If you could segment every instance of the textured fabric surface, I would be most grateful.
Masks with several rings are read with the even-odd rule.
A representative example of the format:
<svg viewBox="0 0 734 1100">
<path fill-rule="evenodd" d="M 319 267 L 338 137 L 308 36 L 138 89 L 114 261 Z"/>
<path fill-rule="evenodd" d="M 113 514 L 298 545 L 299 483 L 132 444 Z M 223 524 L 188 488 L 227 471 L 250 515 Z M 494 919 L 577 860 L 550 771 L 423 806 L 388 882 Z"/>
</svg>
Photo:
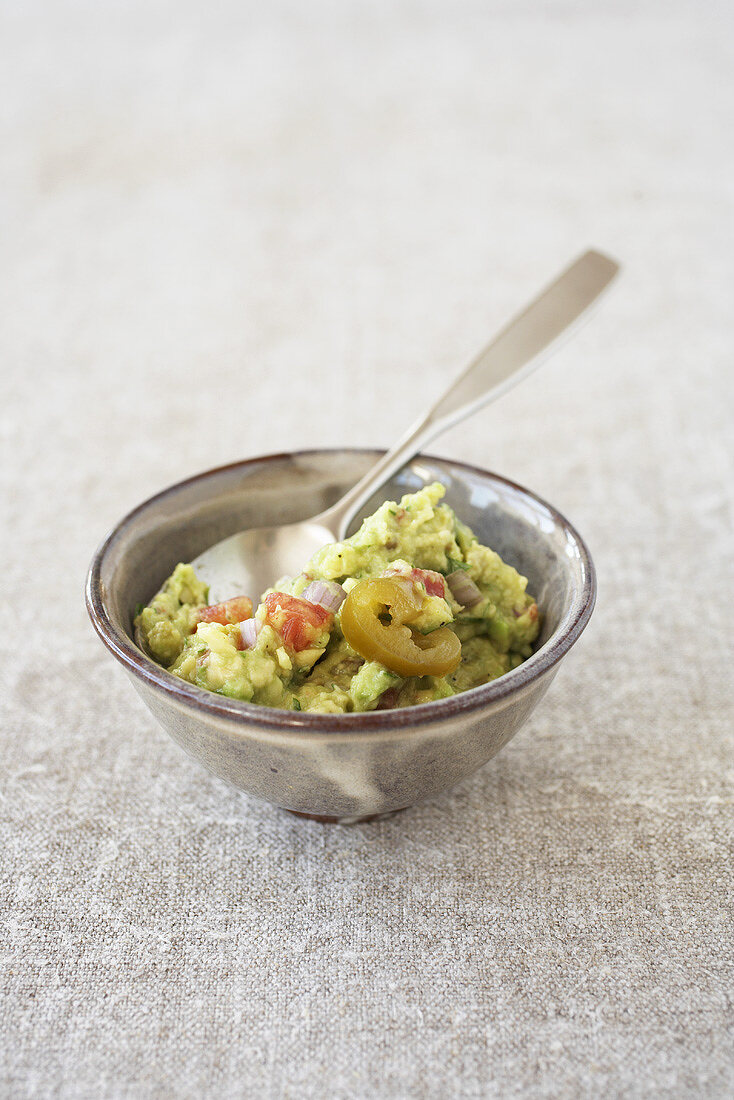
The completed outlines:
<svg viewBox="0 0 734 1100">
<path fill-rule="evenodd" d="M 5 625 L 2 635 L 3 733 L 0 779 L 0 1093 L 14 1097 L 163 1097 L 730 1096 L 732 1091 L 732 509 L 732 11 L 726 3 L 432 3 L 97 3 L 9 1 L 0 33 L 0 334 Z M 528 726 L 493 762 L 454 792 L 381 822 L 343 829 L 301 821 L 231 790 L 189 761 L 155 724 L 88 625 L 81 592 L 93 548 L 123 512 L 171 481 L 224 461 L 297 446 L 388 444 L 501 323 L 579 250 L 593 243 L 622 259 L 626 274 L 593 322 L 529 382 L 436 444 L 437 452 L 491 467 L 532 487 L 576 522 L 596 556 L 601 592 L 592 623 Z"/>
</svg>

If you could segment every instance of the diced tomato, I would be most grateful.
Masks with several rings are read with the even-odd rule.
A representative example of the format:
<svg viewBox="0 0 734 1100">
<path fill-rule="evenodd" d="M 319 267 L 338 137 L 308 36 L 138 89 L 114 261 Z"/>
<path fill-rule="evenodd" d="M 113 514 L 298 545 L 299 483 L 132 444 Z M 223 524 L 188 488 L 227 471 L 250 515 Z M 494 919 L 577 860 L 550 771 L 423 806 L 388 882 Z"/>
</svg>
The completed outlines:
<svg viewBox="0 0 734 1100">
<path fill-rule="evenodd" d="M 445 585 L 444 578 L 438 573 L 434 571 L 414 568 L 411 573 L 411 578 L 416 582 L 422 582 L 425 587 L 427 595 L 445 598 Z"/>
<path fill-rule="evenodd" d="M 223 625 L 237 623 L 252 617 L 252 602 L 247 596 L 238 596 L 217 604 L 206 607 L 198 612 L 198 622 L 217 623 Z"/>
<path fill-rule="evenodd" d="M 413 568 L 408 575 L 397 568 L 389 566 L 381 576 L 402 578 L 416 585 L 422 583 L 428 596 L 438 596 L 445 599 L 445 582 L 443 576 L 435 571 Z"/>
<path fill-rule="evenodd" d="M 271 592 L 265 598 L 268 622 L 280 636 L 286 646 L 298 652 L 314 647 L 325 630 L 329 630 L 333 622 L 333 615 L 320 606 L 294 596 L 279 592 Z"/>
</svg>

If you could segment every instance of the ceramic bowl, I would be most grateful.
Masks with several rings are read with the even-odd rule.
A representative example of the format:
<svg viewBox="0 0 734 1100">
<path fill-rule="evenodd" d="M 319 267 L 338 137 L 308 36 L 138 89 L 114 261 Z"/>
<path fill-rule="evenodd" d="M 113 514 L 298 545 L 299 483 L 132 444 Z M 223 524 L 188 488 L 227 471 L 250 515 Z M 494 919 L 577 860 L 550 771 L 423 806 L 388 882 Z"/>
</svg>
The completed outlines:
<svg viewBox="0 0 734 1100">
<path fill-rule="evenodd" d="M 334 503 L 377 459 L 378 451 L 325 450 L 266 456 L 211 470 L 172 486 L 139 506 L 116 526 L 96 552 L 88 574 L 86 596 L 90 617 L 103 642 L 122 664 L 152 714 L 187 753 L 219 777 L 254 796 L 291 811 L 329 821 L 352 822 L 397 811 L 452 787 L 489 761 L 522 726 L 548 688 L 563 658 L 585 629 L 595 601 L 595 571 L 584 542 L 564 517 L 528 490 L 488 471 L 444 459 L 420 456 L 387 483 L 364 510 L 368 515 L 381 503 L 440 479 L 447 487 L 446 500 L 479 537 L 527 577 L 542 614 L 542 630 L 534 654 L 517 669 L 488 684 L 447 699 L 407 708 L 350 715 L 322 715 L 266 708 L 216 695 L 176 678 L 150 660 L 133 642 L 134 606 L 151 598 L 179 561 L 189 561 L 218 540 L 248 527 L 307 518 Z"/>
</svg>

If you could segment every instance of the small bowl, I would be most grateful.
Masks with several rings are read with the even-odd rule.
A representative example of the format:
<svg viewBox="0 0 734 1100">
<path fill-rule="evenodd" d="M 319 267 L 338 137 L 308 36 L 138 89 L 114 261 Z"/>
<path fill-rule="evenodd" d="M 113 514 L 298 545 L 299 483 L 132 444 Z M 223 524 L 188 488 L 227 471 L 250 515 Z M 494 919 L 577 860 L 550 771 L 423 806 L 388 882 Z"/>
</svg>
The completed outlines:
<svg viewBox="0 0 734 1100">
<path fill-rule="evenodd" d="M 136 604 L 148 601 L 179 561 L 190 561 L 216 541 L 250 526 L 293 521 L 316 514 L 332 504 L 380 457 L 377 451 L 323 450 L 265 456 L 208 471 L 170 487 L 139 506 L 114 528 L 94 556 L 87 579 L 86 598 L 90 618 L 103 642 L 121 663 L 152 714 L 188 754 L 231 785 L 285 809 L 326 821 L 353 822 L 395 812 L 454 786 L 492 758 L 525 722 L 549 686 L 561 661 L 586 627 L 595 602 L 595 570 L 582 539 L 563 516 L 526 489 L 492 473 L 449 460 L 420 455 L 382 488 L 365 509 L 368 515 L 385 499 L 396 499 L 437 479 L 447 486 L 446 500 L 481 539 L 526 576 L 542 615 L 542 631 L 533 655 L 516 669 L 487 684 L 444 700 L 401 709 L 335 716 L 271 709 L 210 693 L 176 677 L 150 660 L 134 643 L 132 621 Z"/>
</svg>

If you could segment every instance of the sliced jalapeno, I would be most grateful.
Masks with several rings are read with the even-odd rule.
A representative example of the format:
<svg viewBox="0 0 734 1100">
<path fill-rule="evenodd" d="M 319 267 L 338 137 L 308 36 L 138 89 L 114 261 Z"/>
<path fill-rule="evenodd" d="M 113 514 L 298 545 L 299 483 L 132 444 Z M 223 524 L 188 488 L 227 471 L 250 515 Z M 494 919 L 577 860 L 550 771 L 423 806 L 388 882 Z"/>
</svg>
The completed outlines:
<svg viewBox="0 0 734 1100">
<path fill-rule="evenodd" d="M 461 644 L 458 637 L 449 627 L 443 626 L 424 636 L 409 626 L 420 614 L 425 597 L 410 584 L 397 578 L 379 577 L 362 579 L 350 592 L 341 610 L 341 627 L 345 638 L 355 651 L 368 660 L 373 660 L 404 677 L 425 675 L 442 676 L 455 670 L 461 660 Z"/>
</svg>

